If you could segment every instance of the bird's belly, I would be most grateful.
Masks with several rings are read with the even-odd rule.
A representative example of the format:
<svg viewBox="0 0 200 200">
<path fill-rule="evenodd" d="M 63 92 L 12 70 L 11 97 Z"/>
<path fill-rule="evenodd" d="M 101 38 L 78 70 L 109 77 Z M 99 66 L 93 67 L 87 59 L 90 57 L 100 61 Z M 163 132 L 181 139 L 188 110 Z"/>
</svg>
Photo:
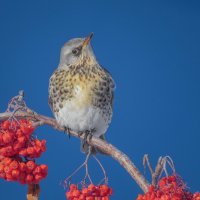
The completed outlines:
<svg viewBox="0 0 200 200">
<path fill-rule="evenodd" d="M 103 114 L 102 110 L 99 108 L 95 107 L 91 105 L 81 106 L 77 106 L 76 102 L 71 101 L 67 102 L 66 102 L 65 106 L 59 111 L 55 117 L 56 117 L 58 123 L 62 126 L 68 127 L 74 131 L 83 131 L 95 129 L 94 135 L 97 137 L 105 133 L 108 127 L 108 123 Z"/>
</svg>

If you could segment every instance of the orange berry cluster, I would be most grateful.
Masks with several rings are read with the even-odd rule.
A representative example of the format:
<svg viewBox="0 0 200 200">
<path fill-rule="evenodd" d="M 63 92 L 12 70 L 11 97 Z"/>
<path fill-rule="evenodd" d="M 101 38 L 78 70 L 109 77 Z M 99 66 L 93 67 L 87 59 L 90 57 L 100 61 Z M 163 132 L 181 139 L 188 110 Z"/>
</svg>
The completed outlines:
<svg viewBox="0 0 200 200">
<path fill-rule="evenodd" d="M 8 181 L 17 181 L 23 184 L 27 184 L 38 183 L 47 176 L 48 166 L 44 164 L 38 165 L 35 163 L 34 158 L 38 158 L 46 149 L 46 140 L 33 139 L 32 135 L 34 128 L 30 120 L 22 119 L 18 121 L 13 121 L 11 122 L 7 120 L 0 123 L 0 177 Z"/>
<path fill-rule="evenodd" d="M 109 200 L 111 195 L 112 195 L 112 189 L 108 187 L 108 186 L 104 184 L 104 185 L 95 186 L 94 184 L 91 184 L 87 187 L 85 187 L 80 190 L 78 189 L 77 185 L 73 184 L 72 183 L 69 187 L 69 191 L 66 192 L 66 198 L 69 200 Z"/>
<path fill-rule="evenodd" d="M 149 188 L 149 191 L 143 195 L 139 194 L 137 198 L 137 200 L 184 200 L 200 200 L 200 193 L 197 193 L 193 194 L 187 190 L 186 191 L 186 187 L 182 179 L 179 177 L 175 175 L 173 175 L 171 176 L 162 178 L 158 183 L 158 185 L 159 186 L 155 187 L 151 185 Z"/>
<path fill-rule="evenodd" d="M 33 134 L 34 128 L 30 121 L 24 119 L 22 120 L 17 121 L 19 122 L 13 121 L 11 124 L 9 121 L 5 121 L 1 123 L 0 128 L 0 155 L 1 155 L 5 157 L 11 157 L 15 156 L 20 155 L 25 157 L 34 158 L 40 157 L 41 153 L 45 151 L 46 149 L 46 142 L 45 140 L 39 141 L 41 140 L 31 138 L 32 132 Z"/>
<path fill-rule="evenodd" d="M 198 192 L 197 192 L 193 194 L 193 199 L 191 200 L 200 200 L 200 193 Z"/>
<path fill-rule="evenodd" d="M 30 160 L 26 162 L 23 161 L 21 157 L 14 158 L 4 157 L 6 158 L 2 158 L 0 164 L 0 178 L 2 178 L 8 181 L 17 181 L 21 183 L 22 184 L 32 184 L 32 183 L 36 184 L 40 182 L 41 180 L 47 176 L 48 168 L 46 164 L 37 165 L 34 161 Z"/>
</svg>

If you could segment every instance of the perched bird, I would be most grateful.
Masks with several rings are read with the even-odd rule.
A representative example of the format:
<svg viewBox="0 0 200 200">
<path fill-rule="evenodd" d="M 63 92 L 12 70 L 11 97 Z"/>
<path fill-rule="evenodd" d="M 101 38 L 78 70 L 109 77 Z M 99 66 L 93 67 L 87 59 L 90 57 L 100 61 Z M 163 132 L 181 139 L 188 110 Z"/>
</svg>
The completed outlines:
<svg viewBox="0 0 200 200">
<path fill-rule="evenodd" d="M 58 124 L 64 127 L 68 130 L 72 130 L 81 133 L 87 133 L 91 136 L 95 136 L 104 139 L 104 135 L 111 121 L 113 110 L 113 94 L 115 86 L 114 82 L 109 72 L 101 66 L 97 61 L 90 43 L 93 34 L 91 34 L 85 38 L 78 38 L 72 39 L 65 43 L 61 50 L 60 57 L 60 62 L 57 68 L 51 76 L 49 84 L 49 104 Z M 89 150 L 89 146 L 86 141 L 82 141 L 81 150 L 87 154 Z M 98 150 L 92 147 L 92 153 L 96 153 Z"/>
</svg>

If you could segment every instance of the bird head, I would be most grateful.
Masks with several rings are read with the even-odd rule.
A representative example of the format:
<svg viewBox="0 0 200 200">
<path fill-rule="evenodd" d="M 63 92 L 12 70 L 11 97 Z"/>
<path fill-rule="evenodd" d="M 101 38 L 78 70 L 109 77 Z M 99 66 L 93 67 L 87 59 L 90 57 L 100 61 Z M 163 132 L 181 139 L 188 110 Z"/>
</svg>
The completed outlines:
<svg viewBox="0 0 200 200">
<path fill-rule="evenodd" d="M 93 33 L 91 33 L 88 37 L 84 38 L 75 38 L 70 40 L 66 43 L 64 45 L 61 50 L 60 58 L 60 62 L 59 66 L 62 67 L 68 67 L 74 65 L 74 66 L 79 65 L 86 62 L 87 64 L 88 65 L 96 63 L 96 59 L 92 48 L 90 42 L 91 39 L 93 35 Z"/>
</svg>

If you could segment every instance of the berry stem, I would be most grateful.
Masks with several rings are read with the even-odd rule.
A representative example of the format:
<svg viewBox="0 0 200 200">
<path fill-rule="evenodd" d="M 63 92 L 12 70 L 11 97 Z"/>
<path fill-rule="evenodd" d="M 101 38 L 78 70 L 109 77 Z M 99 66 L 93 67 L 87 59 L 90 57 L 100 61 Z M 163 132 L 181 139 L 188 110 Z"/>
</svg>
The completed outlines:
<svg viewBox="0 0 200 200">
<path fill-rule="evenodd" d="M 28 185 L 27 200 L 38 200 L 40 192 L 40 188 L 39 184 L 30 184 Z"/>
<path fill-rule="evenodd" d="M 108 177 L 106 172 L 103 166 L 99 160 L 94 154 L 93 156 L 95 160 L 96 160 L 100 167 L 104 175 L 104 180 L 107 185 L 108 183 Z"/>
</svg>

